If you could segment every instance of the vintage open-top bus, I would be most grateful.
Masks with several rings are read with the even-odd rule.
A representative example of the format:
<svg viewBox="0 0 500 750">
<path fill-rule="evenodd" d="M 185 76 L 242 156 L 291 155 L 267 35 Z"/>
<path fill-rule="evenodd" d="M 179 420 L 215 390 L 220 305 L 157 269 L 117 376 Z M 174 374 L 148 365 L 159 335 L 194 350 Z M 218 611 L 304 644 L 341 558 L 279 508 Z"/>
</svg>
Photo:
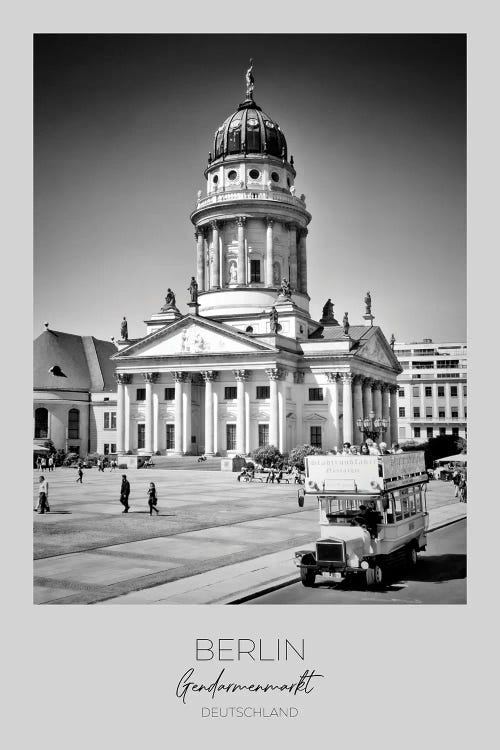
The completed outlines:
<svg viewBox="0 0 500 750">
<path fill-rule="evenodd" d="M 426 532 L 428 525 L 428 514 L 426 510 L 426 487 L 428 480 L 423 451 L 380 456 L 344 455 L 307 456 L 305 460 L 305 485 L 299 489 L 299 506 L 303 508 L 305 497 L 312 495 L 318 499 L 319 509 L 320 537 L 316 542 L 314 550 L 300 550 L 295 553 L 295 563 L 300 569 L 302 583 L 306 586 L 313 586 L 317 575 L 323 575 L 339 582 L 352 575 L 364 575 L 368 585 L 382 585 L 389 568 L 404 559 L 409 565 L 416 565 L 418 551 L 426 549 Z"/>
</svg>

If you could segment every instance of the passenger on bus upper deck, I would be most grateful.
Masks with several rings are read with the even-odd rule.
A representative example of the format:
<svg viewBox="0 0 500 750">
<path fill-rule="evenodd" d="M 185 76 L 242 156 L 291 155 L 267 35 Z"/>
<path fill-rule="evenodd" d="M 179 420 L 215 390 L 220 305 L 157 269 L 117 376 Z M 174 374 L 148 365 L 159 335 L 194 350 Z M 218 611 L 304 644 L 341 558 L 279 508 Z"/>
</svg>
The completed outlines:
<svg viewBox="0 0 500 750">
<path fill-rule="evenodd" d="M 380 452 L 377 445 L 376 444 L 371 438 L 367 438 L 366 443 L 369 449 L 370 456 L 371 455 L 380 455 Z"/>
</svg>

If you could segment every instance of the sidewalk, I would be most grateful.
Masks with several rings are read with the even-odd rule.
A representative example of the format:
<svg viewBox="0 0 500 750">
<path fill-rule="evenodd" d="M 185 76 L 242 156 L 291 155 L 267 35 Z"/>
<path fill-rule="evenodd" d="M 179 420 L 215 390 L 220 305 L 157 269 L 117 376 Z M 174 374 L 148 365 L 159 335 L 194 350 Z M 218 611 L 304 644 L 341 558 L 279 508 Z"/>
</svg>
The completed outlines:
<svg viewBox="0 0 500 750">
<path fill-rule="evenodd" d="M 228 604 L 243 600 L 259 592 L 266 591 L 300 580 L 293 562 L 293 555 L 298 546 L 295 547 L 219 568 L 161 585 L 109 599 L 104 604 Z M 467 517 L 467 505 L 462 503 L 454 503 L 429 510 L 429 532 Z M 306 549 L 313 546 L 311 542 L 301 547 Z"/>
</svg>

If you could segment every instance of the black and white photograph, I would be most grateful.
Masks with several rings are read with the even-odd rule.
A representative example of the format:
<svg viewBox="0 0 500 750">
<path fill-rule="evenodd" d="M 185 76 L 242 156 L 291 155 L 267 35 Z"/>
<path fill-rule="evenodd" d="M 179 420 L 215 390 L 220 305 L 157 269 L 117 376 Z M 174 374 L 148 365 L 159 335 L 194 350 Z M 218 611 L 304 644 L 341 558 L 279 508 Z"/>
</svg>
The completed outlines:
<svg viewBox="0 0 500 750">
<path fill-rule="evenodd" d="M 323 605 L 466 605 L 467 430 L 466 233 L 466 35 L 457 33 L 393 34 L 36 34 L 33 38 L 34 125 L 33 370 L 33 600 L 36 605 L 112 604 Z"/>
</svg>

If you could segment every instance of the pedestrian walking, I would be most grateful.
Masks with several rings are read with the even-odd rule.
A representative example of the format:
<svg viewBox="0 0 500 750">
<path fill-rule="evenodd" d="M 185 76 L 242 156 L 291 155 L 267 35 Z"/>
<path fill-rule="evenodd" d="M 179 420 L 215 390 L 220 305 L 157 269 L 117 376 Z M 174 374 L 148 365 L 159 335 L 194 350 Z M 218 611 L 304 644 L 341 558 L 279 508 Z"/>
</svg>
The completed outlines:
<svg viewBox="0 0 500 750">
<path fill-rule="evenodd" d="M 159 511 L 157 507 L 156 508 L 158 499 L 155 485 L 152 481 L 149 486 L 148 493 L 148 503 L 150 511 L 150 515 L 151 517 L 154 509 L 158 515 Z"/>
<path fill-rule="evenodd" d="M 80 465 L 79 464 L 78 471 L 78 476 L 76 480 L 77 484 L 78 482 L 82 484 L 83 472 L 82 466 Z"/>
<path fill-rule="evenodd" d="M 50 508 L 48 500 L 49 491 L 48 487 L 48 483 L 42 474 L 39 478 L 39 488 L 38 503 L 34 510 L 43 515 L 46 512 L 50 512 Z"/>
<path fill-rule="evenodd" d="M 41 462 L 41 470 L 44 471 L 46 470 L 47 466 L 45 457 L 42 457 Z"/>
<path fill-rule="evenodd" d="M 49 471 L 53 471 L 54 469 L 54 459 L 52 455 L 48 458 L 48 469 Z"/>
<path fill-rule="evenodd" d="M 41 456 L 38 455 L 36 461 L 36 466 L 38 471 L 41 471 Z"/>
<path fill-rule="evenodd" d="M 120 494 L 120 501 L 124 508 L 123 513 L 127 513 L 129 510 L 129 506 L 130 484 L 127 479 L 126 475 L 122 475 L 122 480 Z"/>
<path fill-rule="evenodd" d="M 117 462 L 114 458 L 110 463 L 110 471 L 112 471 L 116 470 L 117 466 Z"/>
<path fill-rule="evenodd" d="M 455 486 L 455 491 L 454 496 L 458 498 L 459 492 L 459 487 L 461 479 L 461 474 L 456 468 L 453 472 L 452 476 L 452 480 Z"/>
</svg>

